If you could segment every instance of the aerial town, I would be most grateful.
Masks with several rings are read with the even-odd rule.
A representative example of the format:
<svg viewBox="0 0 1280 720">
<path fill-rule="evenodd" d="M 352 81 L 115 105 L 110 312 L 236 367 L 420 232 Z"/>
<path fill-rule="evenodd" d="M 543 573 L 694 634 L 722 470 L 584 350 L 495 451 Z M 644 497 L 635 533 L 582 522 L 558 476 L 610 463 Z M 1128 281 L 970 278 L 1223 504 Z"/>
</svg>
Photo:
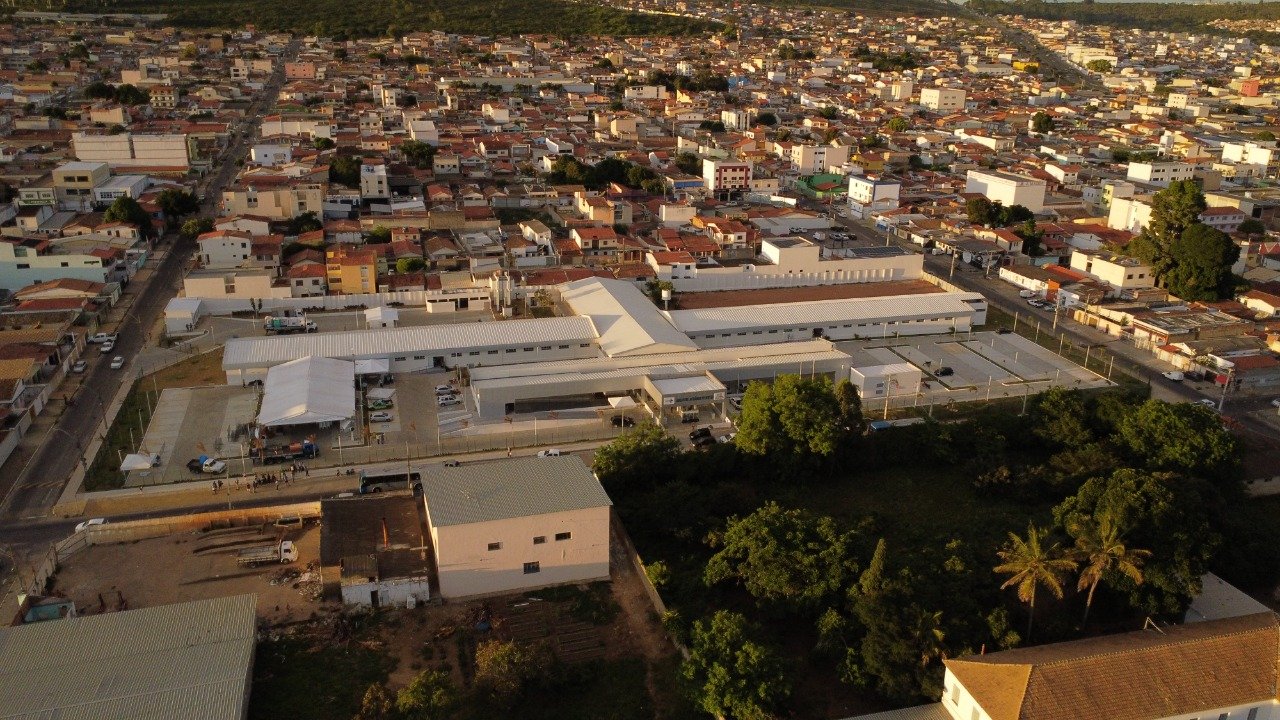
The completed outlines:
<svg viewBox="0 0 1280 720">
<path fill-rule="evenodd" d="M 821 3 L 622 0 L 590 11 L 697 28 L 682 34 L 490 34 L 396 27 L 374 38 L 300 22 L 301 30 L 173 25 L 159 0 L 154 12 L 97 14 L 17 3 L 0 21 L 0 718 L 91 720 L 855 719 L 862 720 L 1280 720 L 1280 352 L 1280 45 L 1266 42 L 1280 21 L 1222 15 L 1196 32 L 1104 25 L 922 1 L 921 11 Z"/>
</svg>

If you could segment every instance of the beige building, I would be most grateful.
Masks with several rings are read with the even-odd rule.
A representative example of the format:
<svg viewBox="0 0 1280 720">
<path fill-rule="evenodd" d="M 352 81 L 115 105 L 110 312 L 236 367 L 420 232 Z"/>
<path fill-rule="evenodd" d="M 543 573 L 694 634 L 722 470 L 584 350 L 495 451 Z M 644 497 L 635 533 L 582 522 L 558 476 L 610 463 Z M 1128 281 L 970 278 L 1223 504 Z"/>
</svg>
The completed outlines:
<svg viewBox="0 0 1280 720">
<path fill-rule="evenodd" d="M 272 271 L 261 269 L 238 269 L 236 270 L 192 270 L 184 279 L 184 296 L 190 298 L 213 299 L 243 299 L 292 298 L 292 290 L 287 280 L 277 279 Z"/>
<path fill-rule="evenodd" d="M 318 217 L 322 214 L 325 191 L 322 183 L 297 183 L 292 185 L 259 189 L 252 186 L 237 186 L 223 191 L 220 215 L 256 215 L 270 220 L 285 221 L 307 212 L 316 212 Z"/>
<path fill-rule="evenodd" d="M 92 162 L 72 161 L 64 163 L 53 170 L 52 174 L 56 198 L 62 208 L 74 210 L 86 210 L 92 204 L 94 188 L 110 179 L 110 168 L 106 162 Z"/>
<path fill-rule="evenodd" d="M 158 169 L 184 169 L 190 166 L 188 139 L 187 134 L 161 134 L 141 135 L 122 133 L 114 135 L 77 132 L 71 138 L 76 159 L 87 162 L 106 162 L 113 168 L 124 167 L 134 167 Z"/>
<path fill-rule="evenodd" d="M 423 469 L 423 485 L 428 524 L 437 567 L 440 594 L 447 599 L 523 591 L 549 586 L 608 579 L 611 500 L 580 457 L 569 455 L 561 457 L 535 457 L 468 464 L 454 468 L 433 465 Z"/>
<path fill-rule="evenodd" d="M 1077 249 L 1072 252 L 1070 267 L 1104 283 L 1112 289 L 1111 295 L 1119 296 L 1127 292 L 1154 287 L 1155 283 L 1151 267 L 1134 258 L 1101 251 L 1094 251 Z"/>
</svg>

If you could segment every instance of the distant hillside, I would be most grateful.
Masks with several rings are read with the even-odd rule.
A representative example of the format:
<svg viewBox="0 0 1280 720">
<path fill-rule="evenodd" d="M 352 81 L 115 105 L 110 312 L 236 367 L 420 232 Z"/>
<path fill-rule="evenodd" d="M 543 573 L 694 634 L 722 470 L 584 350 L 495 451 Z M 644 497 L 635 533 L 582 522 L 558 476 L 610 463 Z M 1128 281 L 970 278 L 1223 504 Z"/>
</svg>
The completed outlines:
<svg viewBox="0 0 1280 720">
<path fill-rule="evenodd" d="M 756 4 L 779 7 L 811 8 L 845 10 L 864 16 L 877 17 L 914 16 L 931 17 L 946 15 L 958 15 L 960 8 L 945 0 L 751 0 Z"/>
<path fill-rule="evenodd" d="M 303 0 L 104 0 L 15 0 L 19 9 L 100 12 L 168 13 L 174 26 L 190 28 L 237 28 L 251 23 L 261 30 L 355 37 L 383 36 L 415 31 L 432 30 L 468 34 L 501 35 L 525 34 L 637 36 L 646 35 L 695 35 L 724 31 L 721 24 L 665 15 L 645 14 L 555 0 Z"/>
<path fill-rule="evenodd" d="M 1048 20 L 1074 20 L 1084 25 L 1108 25 L 1125 28 L 1216 34 L 1247 35 L 1264 42 L 1276 42 L 1280 35 L 1255 31 L 1242 33 L 1212 27 L 1207 24 L 1214 20 L 1280 20 L 1280 2 L 1194 4 L 1174 2 L 1045 2 L 1041 0 L 1020 0 L 1016 2 L 1004 2 L 1000 0 L 970 0 L 968 8 L 982 13 L 1015 15 Z"/>
</svg>

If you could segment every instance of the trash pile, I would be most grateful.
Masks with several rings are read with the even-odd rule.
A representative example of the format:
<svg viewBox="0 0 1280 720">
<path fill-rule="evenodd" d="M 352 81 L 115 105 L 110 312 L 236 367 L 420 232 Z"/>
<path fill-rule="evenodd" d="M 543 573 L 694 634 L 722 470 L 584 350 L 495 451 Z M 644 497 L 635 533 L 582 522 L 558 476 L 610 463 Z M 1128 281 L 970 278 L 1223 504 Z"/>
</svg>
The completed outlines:
<svg viewBox="0 0 1280 720">
<path fill-rule="evenodd" d="M 298 591 L 306 600 L 317 601 L 321 598 L 323 588 L 321 580 L 321 574 L 315 566 L 315 563 L 308 563 L 306 570 L 297 576 L 297 580 L 293 583 L 292 588 Z"/>
</svg>

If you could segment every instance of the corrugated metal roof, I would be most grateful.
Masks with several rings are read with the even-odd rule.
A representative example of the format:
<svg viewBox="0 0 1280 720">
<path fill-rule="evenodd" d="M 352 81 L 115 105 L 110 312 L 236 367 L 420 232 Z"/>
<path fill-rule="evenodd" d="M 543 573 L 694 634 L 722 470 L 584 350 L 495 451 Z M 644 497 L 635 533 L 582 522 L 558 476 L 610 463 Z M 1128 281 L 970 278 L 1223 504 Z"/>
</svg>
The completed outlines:
<svg viewBox="0 0 1280 720">
<path fill-rule="evenodd" d="M 907 295 L 732 307 L 680 310 L 669 312 L 675 327 L 689 334 L 764 327 L 816 328 L 820 326 L 852 322 L 887 321 L 971 314 L 974 310 L 955 293 L 936 293 L 923 295 Z"/>
<path fill-rule="evenodd" d="M 424 492 L 430 521 L 433 527 L 456 525 L 549 514 L 573 510 L 611 506 L 611 501 L 598 481 L 578 456 L 570 455 L 559 457 L 533 457 L 468 464 L 456 467 L 429 466 L 425 468 Z"/>
<path fill-rule="evenodd" d="M 632 283 L 614 279 L 590 278 L 561 285 L 561 297 L 578 315 L 589 317 L 599 335 L 599 343 L 608 356 L 668 353 L 683 350 L 697 350 L 697 345 L 675 327 Z"/>
<path fill-rule="evenodd" d="M 583 317 L 566 317 L 488 322 L 454 323 L 435 325 L 343 332 L 299 334 L 284 336 L 230 339 L 225 346 L 223 368 L 227 370 L 267 367 L 310 355 L 332 358 L 368 358 L 418 353 L 439 355 L 468 348 L 494 347 L 501 348 L 543 343 L 592 342 L 596 336 L 590 320 Z"/>
<path fill-rule="evenodd" d="M 106 718 L 127 718 L 131 720 L 235 720 L 241 718 L 254 654 L 256 598 L 249 594 L 108 614 L 75 618 L 0 629 L 0 719 L 99 720 Z"/>
<path fill-rule="evenodd" d="M 846 718 L 846 720 L 953 720 L 953 717 L 940 701 L 931 704 L 904 708 L 883 712 Z"/>
</svg>

